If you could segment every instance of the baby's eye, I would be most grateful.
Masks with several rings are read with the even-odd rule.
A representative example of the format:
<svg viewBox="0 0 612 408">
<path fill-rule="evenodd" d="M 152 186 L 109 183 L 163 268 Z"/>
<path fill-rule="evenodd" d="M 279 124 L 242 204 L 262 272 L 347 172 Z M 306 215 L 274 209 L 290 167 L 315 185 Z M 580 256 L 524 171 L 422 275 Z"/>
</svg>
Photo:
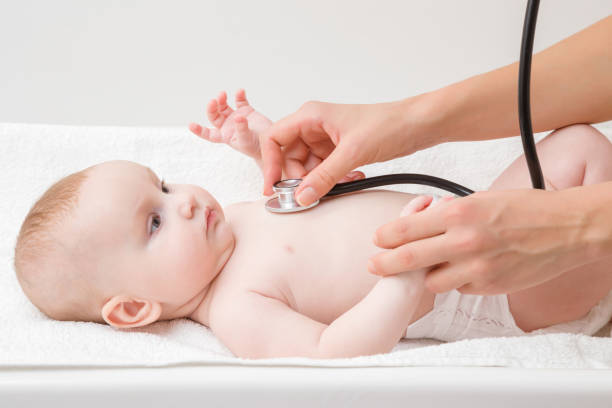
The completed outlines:
<svg viewBox="0 0 612 408">
<path fill-rule="evenodd" d="M 161 217 L 157 214 L 153 214 L 152 219 L 151 225 L 151 229 L 150 233 L 152 234 L 153 233 L 158 229 L 160 228 L 161 222 Z"/>
<path fill-rule="evenodd" d="M 168 194 L 170 191 L 166 184 L 165 183 L 165 182 L 162 178 L 161 183 L 161 189 L 163 193 Z"/>
</svg>

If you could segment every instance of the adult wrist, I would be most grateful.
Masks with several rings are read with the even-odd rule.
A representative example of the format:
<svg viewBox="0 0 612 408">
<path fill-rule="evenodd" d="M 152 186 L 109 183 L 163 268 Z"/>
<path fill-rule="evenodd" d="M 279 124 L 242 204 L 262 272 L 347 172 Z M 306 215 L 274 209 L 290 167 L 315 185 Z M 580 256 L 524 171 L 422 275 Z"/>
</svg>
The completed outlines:
<svg viewBox="0 0 612 408">
<path fill-rule="evenodd" d="M 423 150 L 441 143 L 447 142 L 445 128 L 447 126 L 446 115 L 446 107 L 445 102 L 441 96 L 439 91 L 433 91 L 403 99 L 394 104 L 393 109 L 397 110 L 397 116 L 401 122 L 401 137 L 405 139 L 403 155 L 408 155 L 420 150 Z"/>
<path fill-rule="evenodd" d="M 586 263 L 605 258 L 612 257 L 612 182 L 608 182 L 586 186 L 581 186 L 560 191 L 561 194 L 560 199 L 564 200 L 572 208 L 576 208 L 581 215 L 580 229 L 574 244 L 584 259 L 584 263 Z"/>
</svg>

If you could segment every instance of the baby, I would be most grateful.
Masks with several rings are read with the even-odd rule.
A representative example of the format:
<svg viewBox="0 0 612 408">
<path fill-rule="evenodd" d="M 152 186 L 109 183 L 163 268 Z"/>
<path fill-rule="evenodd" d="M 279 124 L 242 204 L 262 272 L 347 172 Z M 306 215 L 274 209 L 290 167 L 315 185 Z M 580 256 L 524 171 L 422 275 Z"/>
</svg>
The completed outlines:
<svg viewBox="0 0 612 408">
<path fill-rule="evenodd" d="M 381 190 L 360 192 L 323 200 L 314 209 L 285 216 L 266 212 L 263 200 L 234 204 L 223 208 L 207 191 L 196 185 L 167 184 L 146 167 L 128 161 L 112 161 L 93 166 L 58 181 L 33 206 L 21 227 L 15 251 L 15 268 L 24 293 L 43 312 L 54 319 L 104 322 L 116 328 L 135 328 L 163 320 L 186 317 L 205 325 L 237 356 L 247 358 L 298 356 L 317 358 L 353 357 L 390 351 L 401 338 L 429 337 L 447 341 L 473 337 L 522 335 L 528 332 L 566 331 L 593 334 L 609 320 L 612 260 L 600 261 L 572 270 L 549 282 L 508 295 L 488 296 L 463 295 L 456 291 L 436 296 L 423 286 L 425 270 L 409 271 L 396 276 L 382 278 L 367 272 L 368 258 L 380 251 L 371 240 L 377 228 L 401 215 L 430 209 L 431 197 Z M 608 140 L 590 126 L 574 126 L 552 133 L 537 146 L 550 189 L 557 189 L 612 180 L 612 148 Z M 236 94 L 236 111 L 227 105 L 225 92 L 208 104 L 207 113 L 213 130 L 192 123 L 189 129 L 206 140 L 225 143 L 261 163 L 257 135 L 272 123 L 252 108 L 242 90 Z M 529 187 L 524 159 L 518 158 L 494 183 L 492 189 Z M 564 168 L 551 165 L 560 155 L 568 159 Z M 569 158 L 565 152 L 572 140 L 580 140 Z M 346 179 L 362 177 L 359 172 L 352 172 Z M 443 200 L 436 207 L 453 204 Z M 313 157 L 311 167 L 319 162 Z"/>
</svg>

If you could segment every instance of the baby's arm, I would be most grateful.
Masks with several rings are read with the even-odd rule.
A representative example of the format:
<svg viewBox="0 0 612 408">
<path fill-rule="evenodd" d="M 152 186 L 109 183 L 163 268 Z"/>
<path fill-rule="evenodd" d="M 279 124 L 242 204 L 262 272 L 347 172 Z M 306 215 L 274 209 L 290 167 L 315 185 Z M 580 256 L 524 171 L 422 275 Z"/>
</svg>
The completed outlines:
<svg viewBox="0 0 612 408">
<path fill-rule="evenodd" d="M 423 292 L 424 270 L 420 270 L 395 275 L 397 279 L 391 280 L 387 277 L 381 279 L 368 294 L 365 298 L 338 318 L 322 332 L 319 343 L 319 351 L 331 357 L 350 357 L 389 352 L 403 336 L 419 304 Z"/>
<path fill-rule="evenodd" d="M 426 270 L 419 270 L 404 273 L 394 276 L 382 278 L 361 301 L 328 325 L 316 321 L 293 310 L 284 302 L 274 297 L 255 291 L 242 292 L 237 298 L 227 299 L 227 305 L 221 305 L 216 308 L 219 312 L 211 316 L 211 329 L 230 350 L 239 357 L 252 358 L 267 358 L 297 356 L 316 358 L 337 358 L 382 353 L 390 351 L 402 337 L 418 306 L 424 289 L 423 284 Z M 403 214 L 418 211 L 429 204 L 430 199 L 415 200 L 405 208 Z"/>
<path fill-rule="evenodd" d="M 287 304 L 280 300 L 255 291 L 247 291 L 227 300 L 227 304 L 218 304 L 217 308 L 221 312 L 211 314 L 210 326 L 214 333 L 236 356 L 244 358 L 268 358 L 287 357 L 334 358 L 351 357 L 389 352 L 401 338 L 419 303 L 422 291 L 423 271 L 415 271 L 381 279 L 365 298 L 334 321 L 329 325 L 323 324 L 293 310 Z"/>
</svg>

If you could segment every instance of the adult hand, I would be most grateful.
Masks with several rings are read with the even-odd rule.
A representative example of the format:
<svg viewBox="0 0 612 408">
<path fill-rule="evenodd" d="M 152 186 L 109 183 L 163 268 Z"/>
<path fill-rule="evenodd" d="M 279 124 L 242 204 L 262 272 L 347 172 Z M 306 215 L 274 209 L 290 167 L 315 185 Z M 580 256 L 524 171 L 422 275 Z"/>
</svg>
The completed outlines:
<svg viewBox="0 0 612 408">
<path fill-rule="evenodd" d="M 375 234 L 374 241 L 379 247 L 390 249 L 374 256 L 369 265 L 370 272 L 385 276 L 435 265 L 427 275 L 425 285 L 432 292 L 440 293 L 455 289 L 468 294 L 493 294 L 508 293 L 533 286 L 553 278 L 568 270 L 583 264 L 585 259 L 591 259 L 587 254 L 592 248 L 585 239 L 588 219 L 580 208 L 580 195 L 571 189 L 558 191 L 526 190 L 517 190 L 477 192 L 469 196 L 442 202 L 424 211 L 402 217 L 379 228 Z"/>
<path fill-rule="evenodd" d="M 428 116 L 421 112 L 423 107 L 418 96 L 403 101 L 366 105 L 347 105 L 318 102 L 307 102 L 295 113 L 277 122 L 260 136 L 264 175 L 264 195 L 272 194 L 272 185 L 280 179 L 283 170 L 288 178 L 304 178 L 296 192 L 296 199 L 303 205 L 307 205 L 323 196 L 352 169 L 365 164 L 383 161 L 409 154 L 425 147 L 419 121 Z M 312 169 L 307 165 L 313 161 L 318 164 Z"/>
</svg>

